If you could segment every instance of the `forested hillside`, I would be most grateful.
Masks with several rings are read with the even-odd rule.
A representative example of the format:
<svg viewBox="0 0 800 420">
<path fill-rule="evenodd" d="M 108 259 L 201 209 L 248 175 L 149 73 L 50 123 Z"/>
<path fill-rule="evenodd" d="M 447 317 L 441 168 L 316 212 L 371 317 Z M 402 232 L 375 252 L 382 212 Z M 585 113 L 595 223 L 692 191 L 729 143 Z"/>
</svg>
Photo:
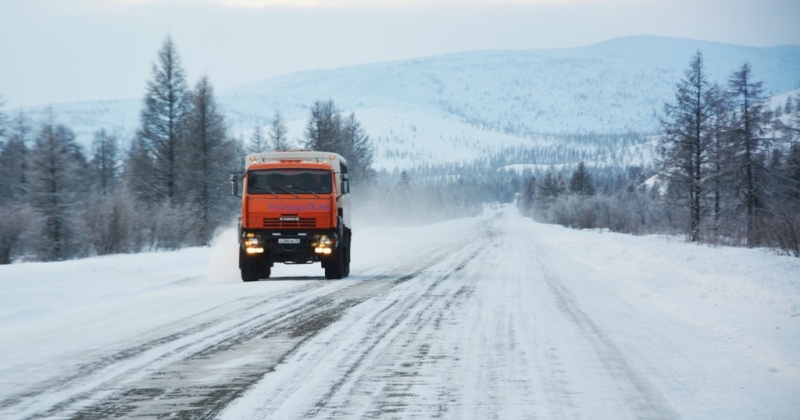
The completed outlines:
<svg viewBox="0 0 800 420">
<path fill-rule="evenodd" d="M 335 144 L 349 158 L 363 163 L 363 181 L 354 195 L 363 221 L 421 223 L 479 213 L 485 203 L 519 201 L 523 213 L 574 227 L 600 227 L 635 233 L 661 232 L 686 234 L 693 240 L 776 247 L 797 255 L 800 227 L 795 219 L 796 165 L 800 104 L 794 90 L 800 82 L 800 46 L 756 48 L 656 37 L 629 37 L 581 48 L 519 51 L 481 51 L 286 75 L 218 93 L 207 76 L 192 84 L 183 76 L 175 45 L 160 50 L 142 99 L 52 105 L 20 110 L 0 109 L 0 171 L 4 193 L 0 198 L 0 261 L 71 258 L 88 255 L 207 244 L 216 228 L 234 219 L 237 205 L 228 190 L 228 174 L 239 170 L 244 152 Z M 735 96 L 711 119 L 720 122 L 716 132 L 735 131 L 741 93 L 731 86 L 734 71 L 746 65 L 758 92 L 750 98 L 759 106 L 749 141 L 728 140 L 752 152 L 747 163 L 721 163 L 726 154 L 706 146 L 713 130 L 704 124 L 701 156 L 680 174 L 682 152 L 670 130 L 686 122 L 673 111 L 688 60 L 699 52 L 703 58 L 704 91 L 717 91 L 717 105 Z M 313 142 L 308 132 L 322 106 L 336 129 L 332 143 Z M 740 156 L 740 149 L 725 147 L 726 153 Z M 777 232 L 790 232 L 789 238 L 777 238 Z"/>
</svg>

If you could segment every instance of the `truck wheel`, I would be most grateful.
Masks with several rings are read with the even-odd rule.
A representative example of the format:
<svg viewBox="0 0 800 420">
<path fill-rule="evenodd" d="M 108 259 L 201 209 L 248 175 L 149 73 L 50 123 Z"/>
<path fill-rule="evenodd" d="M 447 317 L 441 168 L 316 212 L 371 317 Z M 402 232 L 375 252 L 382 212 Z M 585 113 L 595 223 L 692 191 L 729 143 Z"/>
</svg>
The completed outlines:
<svg viewBox="0 0 800 420">
<path fill-rule="evenodd" d="M 350 274 L 350 249 L 349 242 L 347 246 L 343 251 L 343 277 L 347 278 Z"/>
<path fill-rule="evenodd" d="M 257 281 L 260 279 L 268 279 L 271 274 L 271 267 L 263 267 L 255 261 L 250 261 L 243 264 L 241 270 L 241 276 L 243 281 L 248 282 L 253 281 Z"/>
<path fill-rule="evenodd" d="M 256 281 L 263 278 L 269 278 L 270 274 L 270 266 L 263 263 L 263 261 L 257 258 L 248 257 L 240 246 L 239 253 L 239 264 L 242 280 L 246 282 Z"/>
<path fill-rule="evenodd" d="M 326 279 L 330 280 L 335 279 L 341 279 L 343 275 L 344 266 L 343 261 L 342 249 L 338 249 L 332 256 L 332 259 L 325 266 L 325 275 Z"/>
<path fill-rule="evenodd" d="M 253 261 L 243 261 L 241 268 L 241 277 L 244 282 L 256 281 L 260 278 L 257 264 Z"/>
</svg>

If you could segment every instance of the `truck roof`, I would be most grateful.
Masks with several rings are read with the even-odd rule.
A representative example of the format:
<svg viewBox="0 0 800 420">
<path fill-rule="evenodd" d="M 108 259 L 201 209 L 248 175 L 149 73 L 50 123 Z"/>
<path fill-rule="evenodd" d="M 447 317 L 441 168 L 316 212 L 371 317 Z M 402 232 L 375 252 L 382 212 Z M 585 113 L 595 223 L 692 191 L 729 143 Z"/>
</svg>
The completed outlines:
<svg viewBox="0 0 800 420">
<path fill-rule="evenodd" d="M 305 150 L 290 150 L 286 151 L 268 152 L 252 153 L 247 155 L 245 162 L 245 169 L 248 169 L 251 165 L 259 163 L 267 163 L 293 160 L 298 161 L 312 163 L 323 163 L 330 164 L 337 173 L 341 171 L 340 165 L 346 165 L 345 159 L 340 155 L 335 153 L 329 152 Z"/>
</svg>

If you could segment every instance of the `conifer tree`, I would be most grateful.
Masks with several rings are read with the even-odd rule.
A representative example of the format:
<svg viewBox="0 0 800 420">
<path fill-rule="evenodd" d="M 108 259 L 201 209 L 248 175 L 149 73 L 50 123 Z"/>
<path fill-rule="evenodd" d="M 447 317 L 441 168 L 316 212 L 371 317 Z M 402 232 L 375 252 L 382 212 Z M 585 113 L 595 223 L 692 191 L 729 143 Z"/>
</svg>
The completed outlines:
<svg viewBox="0 0 800 420">
<path fill-rule="evenodd" d="M 102 195 L 110 195 L 118 185 L 120 169 L 118 141 L 117 136 L 109 133 L 104 129 L 96 131 L 92 146 L 92 154 L 90 162 L 90 171 L 95 191 Z"/>
<path fill-rule="evenodd" d="M 5 143 L 0 150 L 0 204 L 19 203 L 26 201 L 29 184 L 28 176 L 29 144 L 31 140 L 32 131 L 24 113 L 20 112 L 17 116 L 8 126 Z"/>
<path fill-rule="evenodd" d="M 26 162 L 28 158 L 28 149 L 26 144 L 29 131 L 24 116 L 20 111 L 19 118 L 12 124 L 2 109 L 3 102 L 0 97 L 0 264 L 10 264 L 15 254 L 19 254 L 27 242 L 22 240 L 32 216 L 32 210 L 27 202 Z"/>
<path fill-rule="evenodd" d="M 335 152 L 341 154 L 347 161 L 352 180 L 358 184 L 374 179 L 375 173 L 372 168 L 373 158 L 373 150 L 368 135 L 352 113 L 346 118 L 342 119 L 339 114 L 339 110 L 332 101 L 317 101 L 312 107 L 311 114 L 306 127 L 306 147 L 315 150 Z"/>
<path fill-rule="evenodd" d="M 234 204 L 227 190 L 228 175 L 235 170 L 237 159 L 235 142 L 229 135 L 225 119 L 219 108 L 211 85 L 207 77 L 202 77 L 191 93 L 184 133 L 181 143 L 179 190 L 185 207 L 193 214 L 195 222 L 192 235 L 197 244 L 206 245 L 210 243 L 214 230 L 231 216 Z"/>
<path fill-rule="evenodd" d="M 339 140 L 340 136 L 341 120 L 339 116 L 339 111 L 332 100 L 326 101 L 316 101 L 311 108 L 311 114 L 306 126 L 305 139 L 305 147 L 312 150 L 336 152 L 340 148 Z"/>
<path fill-rule="evenodd" d="M 156 176 L 152 169 L 154 165 L 153 158 L 149 152 L 147 145 L 144 139 L 138 136 L 133 138 L 132 143 L 127 153 L 127 157 L 123 166 L 122 178 L 125 185 L 133 194 L 139 203 L 152 206 L 156 203 L 145 201 L 146 197 L 153 197 L 152 185 L 156 182 Z"/>
<path fill-rule="evenodd" d="M 709 160 L 709 125 L 711 114 L 709 87 L 702 55 L 699 51 L 692 58 L 684 76 L 676 86 L 675 102 L 664 104 L 665 117 L 661 122 L 664 134 L 661 139 L 659 148 L 660 156 L 658 161 L 662 174 L 670 184 L 670 188 L 689 210 L 689 233 L 691 241 L 699 241 L 701 220 L 704 210 L 703 197 L 707 193 L 705 184 Z"/>
<path fill-rule="evenodd" d="M 548 204 L 552 202 L 567 190 L 566 184 L 562 176 L 558 173 L 548 172 L 543 178 L 537 190 L 537 195 L 539 199 L 536 201 L 544 204 Z"/>
<path fill-rule="evenodd" d="M 31 203 L 42 218 L 42 224 L 39 235 L 40 257 L 47 261 L 62 260 L 77 256 L 80 251 L 80 240 L 75 222 L 78 202 L 86 192 L 86 172 L 87 164 L 77 144 L 73 132 L 62 125 L 55 125 L 52 115 L 49 121 L 42 125 L 36 137 L 31 153 L 30 175 L 31 179 Z"/>
<path fill-rule="evenodd" d="M 720 233 L 724 201 L 730 193 L 726 191 L 730 185 L 731 172 L 730 163 L 732 152 L 730 144 L 731 140 L 731 114 L 730 103 L 727 93 L 718 84 L 714 84 L 709 91 L 710 120 L 709 171 L 709 189 L 712 196 L 713 206 L 713 224 L 712 229 L 714 238 L 719 237 Z"/>
<path fill-rule="evenodd" d="M 596 190 L 591 176 L 586 169 L 583 161 L 581 161 L 576 169 L 573 173 L 570 180 L 569 188 L 572 193 L 584 196 L 593 196 Z"/>
<path fill-rule="evenodd" d="M 519 196 L 518 206 L 523 215 L 531 215 L 531 211 L 535 203 L 537 181 L 535 177 L 531 176 L 526 181 L 523 189 Z"/>
<path fill-rule="evenodd" d="M 364 183 L 374 179 L 375 173 L 372 168 L 373 156 L 373 152 L 369 137 L 361 125 L 357 120 L 352 112 L 342 123 L 340 145 L 340 153 L 344 156 L 347 161 L 350 172 L 350 176 L 354 183 Z"/>
<path fill-rule="evenodd" d="M 0 148 L 2 148 L 3 144 L 6 134 L 8 123 L 8 118 L 3 108 L 5 104 L 4 98 L 0 95 Z"/>
<path fill-rule="evenodd" d="M 263 152 L 267 150 L 267 142 L 263 134 L 262 130 L 260 126 L 256 126 L 250 138 L 247 149 L 249 153 L 256 153 Z"/>
<path fill-rule="evenodd" d="M 288 130 L 282 115 L 279 111 L 276 111 L 272 119 L 269 134 L 270 144 L 273 150 L 277 151 L 290 149 L 289 141 L 287 137 Z"/>
<path fill-rule="evenodd" d="M 763 179 L 763 168 L 758 163 L 763 157 L 763 152 L 767 145 L 768 140 L 763 137 L 766 118 L 764 106 L 765 100 L 763 93 L 763 82 L 756 81 L 750 65 L 746 62 L 740 69 L 732 74 L 729 80 L 729 90 L 735 113 L 735 117 L 732 122 L 732 141 L 735 151 L 734 164 L 738 166 L 739 184 L 743 192 L 743 205 L 746 211 L 747 229 L 747 246 L 755 246 L 758 241 L 756 234 L 757 213 L 763 206 L 763 201 L 767 193 L 766 186 L 759 181 Z"/>
<path fill-rule="evenodd" d="M 177 188 L 179 152 L 179 144 L 188 108 L 187 90 L 185 78 L 178 54 L 171 39 L 168 37 L 158 54 L 158 58 L 152 69 L 152 79 L 147 82 L 147 91 L 141 113 L 141 126 L 137 133 L 139 153 L 146 152 L 150 159 L 139 161 L 144 167 L 132 166 L 130 177 L 149 178 L 147 183 L 138 183 L 138 188 L 134 190 L 142 201 L 152 204 L 169 200 L 175 200 L 178 192 Z"/>
<path fill-rule="evenodd" d="M 122 170 L 118 136 L 102 129 L 96 132 L 92 144 L 92 151 L 89 163 L 89 170 L 92 187 L 90 198 L 81 209 L 82 213 L 83 240 L 92 254 L 102 255 L 126 252 L 135 247 L 132 241 L 134 231 L 141 226 L 135 219 L 135 201 L 131 198 L 130 193 L 122 184 Z"/>
<path fill-rule="evenodd" d="M 783 172 L 785 183 L 785 195 L 794 201 L 800 203 L 800 142 L 797 142 L 791 145 L 788 155 L 785 161 Z"/>
</svg>

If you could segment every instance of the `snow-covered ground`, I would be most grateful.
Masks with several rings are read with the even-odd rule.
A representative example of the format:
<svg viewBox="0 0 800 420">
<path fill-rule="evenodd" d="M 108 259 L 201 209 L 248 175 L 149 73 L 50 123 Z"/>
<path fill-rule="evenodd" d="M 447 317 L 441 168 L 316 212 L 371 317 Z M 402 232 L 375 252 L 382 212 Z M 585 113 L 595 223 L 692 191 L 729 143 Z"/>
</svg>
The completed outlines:
<svg viewBox="0 0 800 420">
<path fill-rule="evenodd" d="M 693 245 L 671 237 L 635 237 L 599 231 L 579 231 L 535 223 L 508 207 L 488 210 L 483 216 L 418 227 L 360 227 L 354 234 L 352 277 L 339 281 L 325 281 L 318 266 L 276 266 L 272 280 L 244 284 L 237 274 L 235 233 L 224 231 L 213 247 L 170 252 L 114 256 L 56 263 L 25 263 L 0 267 L 0 418 L 67 417 L 101 418 L 170 415 L 237 419 L 268 418 L 676 418 L 725 419 L 797 418 L 800 408 L 800 259 L 778 256 L 766 251 Z"/>
</svg>

